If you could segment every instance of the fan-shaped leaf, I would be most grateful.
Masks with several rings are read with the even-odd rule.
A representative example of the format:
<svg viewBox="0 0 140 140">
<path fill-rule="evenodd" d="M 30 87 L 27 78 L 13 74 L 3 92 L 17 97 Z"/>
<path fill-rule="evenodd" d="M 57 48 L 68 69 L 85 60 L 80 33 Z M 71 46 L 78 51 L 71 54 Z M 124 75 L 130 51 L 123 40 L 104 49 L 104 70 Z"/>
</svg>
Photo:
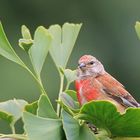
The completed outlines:
<svg viewBox="0 0 140 140">
<path fill-rule="evenodd" d="M 81 119 L 83 119 L 89 122 L 91 122 L 99 128 L 102 128 L 106 130 L 114 136 L 125 137 L 140 137 L 140 108 L 128 108 L 124 114 L 120 114 L 117 110 L 115 106 L 111 103 L 106 101 L 93 101 L 86 104 L 82 107 L 80 112 L 78 116 L 77 117 Z"/>
<path fill-rule="evenodd" d="M 22 61 L 17 55 L 13 49 L 8 41 L 8 40 L 4 32 L 1 22 L 0 23 L 0 55 L 1 55 L 10 60 L 14 62 L 19 64 L 20 65 L 24 65 Z"/>
<path fill-rule="evenodd" d="M 0 111 L 0 119 L 4 120 L 10 124 L 14 121 L 14 117 L 10 114 L 3 111 Z"/>
<path fill-rule="evenodd" d="M 13 99 L 15 100 L 10 100 L 3 102 L 0 103 L 0 110 L 4 112 L 13 116 L 13 120 L 14 122 L 18 120 L 22 115 L 22 113 L 24 109 L 25 105 L 27 105 L 27 102 L 23 100 L 19 100 Z"/>
<path fill-rule="evenodd" d="M 27 104 L 24 109 L 26 111 L 36 115 L 37 113 L 38 105 L 38 101 L 36 101 L 30 104 Z"/>
<path fill-rule="evenodd" d="M 52 105 L 48 99 L 49 98 L 45 95 L 41 95 L 39 101 L 38 102 L 38 106 L 37 115 L 41 117 L 49 118 L 58 119 L 58 117 Z"/>
<path fill-rule="evenodd" d="M 96 140 L 96 139 L 93 132 L 90 131 L 88 127 L 84 124 L 80 125 L 77 119 L 76 121 L 74 118 L 64 111 L 62 111 L 62 117 L 63 125 L 67 140 Z"/>
<path fill-rule="evenodd" d="M 140 22 L 137 21 L 135 25 L 135 29 L 138 37 L 140 40 Z"/>
<path fill-rule="evenodd" d="M 62 121 L 59 119 L 53 119 L 38 117 L 27 112 L 24 112 L 23 115 L 23 119 L 25 126 L 24 125 L 25 131 L 26 132 L 29 139 L 30 140 L 55 140 L 55 139 L 59 140 L 63 140 L 64 138 L 64 133 L 62 127 Z"/>
<path fill-rule="evenodd" d="M 51 55 L 57 67 L 60 67 L 65 68 L 71 53 L 73 48 L 79 32 L 82 24 L 75 24 L 65 23 L 62 28 L 58 25 L 54 25 L 50 26 L 49 31 L 52 34 L 53 38 L 51 45 L 50 52 Z"/>
<path fill-rule="evenodd" d="M 40 74 L 45 60 L 50 46 L 51 41 L 51 37 L 50 34 L 47 29 L 41 26 L 40 27 L 39 26 L 35 32 L 34 38 L 34 42 L 29 51 L 30 56 L 32 63 L 33 66 L 35 71 L 39 78 L 40 76 Z"/>
<path fill-rule="evenodd" d="M 65 77 L 66 77 L 68 83 L 70 83 L 74 81 L 74 79 L 75 81 L 77 77 L 76 74 L 76 70 L 73 70 L 73 71 L 69 69 L 65 69 L 64 72 Z"/>
<path fill-rule="evenodd" d="M 29 30 L 24 24 L 21 28 L 22 37 L 24 38 L 20 39 L 19 40 L 19 46 L 24 50 L 27 52 L 28 52 L 30 48 L 33 44 L 33 41 Z"/>
</svg>

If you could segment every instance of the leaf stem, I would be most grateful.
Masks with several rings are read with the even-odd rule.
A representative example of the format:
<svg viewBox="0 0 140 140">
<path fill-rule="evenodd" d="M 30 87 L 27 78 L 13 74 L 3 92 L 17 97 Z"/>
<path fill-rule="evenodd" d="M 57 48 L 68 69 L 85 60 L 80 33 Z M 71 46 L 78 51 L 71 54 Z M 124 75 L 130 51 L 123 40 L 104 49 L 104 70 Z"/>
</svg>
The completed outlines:
<svg viewBox="0 0 140 140">
<path fill-rule="evenodd" d="M 40 83 L 42 94 L 47 94 L 45 90 L 40 76 L 36 76 L 39 83 Z"/>
<path fill-rule="evenodd" d="M 19 140 L 27 140 L 27 136 L 22 134 L 0 134 L 0 138 L 13 138 Z"/>
<path fill-rule="evenodd" d="M 58 102 L 60 99 L 60 95 L 63 91 L 64 79 L 64 75 L 60 72 L 59 71 L 60 79 L 60 86 L 58 98 Z M 57 115 L 60 116 L 61 108 L 59 103 L 57 103 Z"/>
<path fill-rule="evenodd" d="M 30 73 L 37 83 L 41 91 L 41 94 L 45 94 L 48 99 L 48 100 L 50 103 L 51 105 L 51 102 L 48 96 L 48 95 L 45 90 L 40 77 L 34 75 L 30 69 L 24 64 L 23 67 Z"/>
<path fill-rule="evenodd" d="M 10 126 L 11 128 L 12 134 L 15 134 L 16 133 L 14 124 L 13 122 Z"/>
<path fill-rule="evenodd" d="M 67 82 L 67 84 L 65 90 L 65 91 L 69 89 L 70 83 L 71 82 Z"/>
<path fill-rule="evenodd" d="M 113 140 L 140 140 L 140 137 L 115 137 L 117 138 L 113 138 Z"/>
<path fill-rule="evenodd" d="M 47 98 L 51 105 L 51 102 L 48 96 L 48 95 L 45 90 L 41 80 L 41 77 L 39 77 L 36 75 L 34 75 L 32 71 L 23 63 L 22 67 L 26 69 L 31 75 L 35 80 L 37 83 L 41 91 L 41 94 L 45 94 Z"/>
</svg>

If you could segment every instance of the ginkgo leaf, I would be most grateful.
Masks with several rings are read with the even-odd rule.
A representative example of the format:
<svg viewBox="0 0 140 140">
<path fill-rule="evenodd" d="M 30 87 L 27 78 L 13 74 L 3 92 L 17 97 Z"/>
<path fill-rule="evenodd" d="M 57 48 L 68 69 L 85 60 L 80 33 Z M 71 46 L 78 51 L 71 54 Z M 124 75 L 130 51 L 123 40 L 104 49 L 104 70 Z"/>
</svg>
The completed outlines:
<svg viewBox="0 0 140 140">
<path fill-rule="evenodd" d="M 66 112 L 63 110 L 62 112 L 62 116 L 63 120 L 62 118 L 63 125 L 67 140 L 97 140 L 93 132 L 90 131 L 88 127 L 84 124 L 80 125 L 78 121 L 78 120 L 75 119 Z"/>
<path fill-rule="evenodd" d="M 74 81 L 74 79 L 75 81 L 77 77 L 76 74 L 76 70 L 65 69 L 64 72 L 64 74 L 66 78 L 68 83 L 70 83 Z"/>
<path fill-rule="evenodd" d="M 47 96 L 45 95 L 41 95 L 39 101 L 38 99 L 38 104 L 37 115 L 41 117 L 48 118 L 58 119 L 58 117 L 50 101 L 49 101 Z"/>
<path fill-rule="evenodd" d="M 135 25 L 135 29 L 138 37 L 140 40 L 140 22 L 137 21 Z"/>
<path fill-rule="evenodd" d="M 53 39 L 51 43 L 51 47 L 49 51 L 57 67 L 60 67 L 65 68 L 67 64 L 69 58 L 72 51 L 77 38 L 79 32 L 82 25 L 83 24 L 75 24 L 65 23 L 62 27 L 62 28 L 58 25 L 54 25 L 50 26 L 50 28 L 48 29 L 51 34 L 52 34 L 53 38 Z"/>
<path fill-rule="evenodd" d="M 32 63 L 33 66 L 36 73 L 39 78 L 40 76 L 40 74 L 44 63 L 50 46 L 51 40 L 52 39 L 50 34 L 47 29 L 42 26 L 41 26 L 37 28 L 35 32 L 34 38 L 34 42 L 29 51 L 30 56 Z"/>
<path fill-rule="evenodd" d="M 20 65 L 24 66 L 24 63 L 22 61 L 15 52 L 11 45 L 10 44 L 6 36 L 3 28 L 1 22 L 0 23 L 0 55 L 1 55 L 10 60 Z"/>
<path fill-rule="evenodd" d="M 29 29 L 24 25 L 22 25 L 21 29 L 22 37 L 23 38 L 19 39 L 19 46 L 24 50 L 27 52 L 28 52 L 30 48 L 33 44 L 33 42 Z"/>
<path fill-rule="evenodd" d="M 4 102 L 0 102 L 0 111 L 2 111 L 8 114 L 12 115 L 13 119 L 14 123 L 15 122 L 22 116 L 22 113 L 24 109 L 25 105 L 29 104 L 24 100 L 15 99 L 13 100 L 9 100 Z"/>
<path fill-rule="evenodd" d="M 23 39 L 32 39 L 29 29 L 24 25 L 22 25 L 21 30 L 22 35 Z"/>
<path fill-rule="evenodd" d="M 121 113 L 117 112 L 117 108 L 111 103 L 106 101 L 93 101 L 84 105 L 81 109 L 80 113 L 78 114 L 78 118 L 81 119 L 91 122 L 96 126 L 101 129 L 101 128 L 106 130 L 107 132 L 113 136 L 122 137 L 140 137 L 140 108 L 128 108 L 124 114 L 119 114 Z"/>
<path fill-rule="evenodd" d="M 52 140 L 56 139 L 59 140 L 63 140 L 65 136 L 63 130 L 62 126 L 62 122 L 61 119 L 55 119 L 45 118 L 39 117 L 27 112 L 24 112 L 23 115 L 24 126 L 25 132 L 26 132 L 29 139 L 30 140 Z"/>
</svg>

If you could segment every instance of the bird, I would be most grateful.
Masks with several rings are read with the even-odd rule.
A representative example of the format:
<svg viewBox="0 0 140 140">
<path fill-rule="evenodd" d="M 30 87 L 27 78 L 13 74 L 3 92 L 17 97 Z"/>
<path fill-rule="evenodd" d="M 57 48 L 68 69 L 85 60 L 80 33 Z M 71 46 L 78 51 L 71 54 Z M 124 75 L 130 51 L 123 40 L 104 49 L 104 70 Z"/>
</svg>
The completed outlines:
<svg viewBox="0 0 140 140">
<path fill-rule="evenodd" d="M 93 101 L 98 101 L 102 100 L 104 101 L 108 101 L 115 105 L 117 109 L 120 113 L 124 113 L 127 107 L 133 107 L 135 108 L 140 107 L 140 105 L 125 88 L 123 85 L 112 76 L 108 73 L 106 71 L 102 63 L 97 59 L 91 55 L 84 55 L 79 59 L 78 63 L 78 67 L 76 71 L 77 77 L 77 78 L 75 81 L 75 86 L 77 93 L 77 97 L 79 102 L 81 106 L 88 102 Z"/>
</svg>

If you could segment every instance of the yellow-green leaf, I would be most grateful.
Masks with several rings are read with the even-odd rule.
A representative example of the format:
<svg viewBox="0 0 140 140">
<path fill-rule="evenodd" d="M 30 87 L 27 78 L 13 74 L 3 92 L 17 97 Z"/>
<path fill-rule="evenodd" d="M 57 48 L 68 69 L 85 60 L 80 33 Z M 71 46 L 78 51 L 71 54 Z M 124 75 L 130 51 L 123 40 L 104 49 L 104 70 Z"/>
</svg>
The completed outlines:
<svg viewBox="0 0 140 140">
<path fill-rule="evenodd" d="M 47 29 L 42 26 L 40 26 L 40 28 L 39 26 L 35 32 L 34 38 L 34 42 L 29 51 L 30 56 L 32 63 L 33 66 L 36 73 L 39 78 L 40 76 L 40 74 L 44 63 L 48 52 L 49 50 L 50 45 L 51 41 L 51 36 Z"/>
<path fill-rule="evenodd" d="M 0 111 L 4 112 L 13 116 L 13 121 L 16 122 L 22 115 L 22 113 L 24 109 L 25 105 L 27 105 L 27 102 L 23 100 L 19 100 L 13 99 L 15 100 L 10 100 L 3 102 L 0 103 Z"/>
<path fill-rule="evenodd" d="M 24 65 L 22 61 L 15 52 L 11 46 L 6 36 L 3 28 L 1 22 L 0 23 L 0 55 L 1 55 L 10 60 L 18 64 L 23 66 Z"/>
<path fill-rule="evenodd" d="M 49 31 L 53 37 L 53 39 L 51 43 L 51 47 L 49 51 L 55 63 L 58 68 L 60 67 L 65 68 L 67 64 L 69 58 L 72 51 L 77 38 L 79 32 L 82 24 L 75 24 L 65 23 L 62 27 L 62 28 L 58 25 L 54 25 L 50 26 Z"/>
<path fill-rule="evenodd" d="M 58 119 L 58 117 L 52 105 L 48 99 L 49 98 L 45 95 L 41 95 L 39 101 L 38 102 L 38 106 L 37 115 L 41 117 L 48 118 Z"/>
<path fill-rule="evenodd" d="M 39 117 L 27 112 L 24 112 L 23 114 L 24 128 L 29 140 L 55 140 L 55 139 L 59 140 L 63 140 L 65 136 L 64 135 L 63 129 L 62 127 L 62 123 L 61 119 L 52 119 Z"/>
<path fill-rule="evenodd" d="M 62 113 L 62 117 L 63 125 L 67 140 L 96 140 L 96 138 L 93 132 L 90 131 L 88 127 L 84 124 L 80 125 L 78 121 L 78 120 L 75 119 L 66 112 L 63 110 Z"/>
<path fill-rule="evenodd" d="M 140 22 L 137 21 L 135 25 L 135 29 L 138 37 L 140 40 Z"/>
</svg>

